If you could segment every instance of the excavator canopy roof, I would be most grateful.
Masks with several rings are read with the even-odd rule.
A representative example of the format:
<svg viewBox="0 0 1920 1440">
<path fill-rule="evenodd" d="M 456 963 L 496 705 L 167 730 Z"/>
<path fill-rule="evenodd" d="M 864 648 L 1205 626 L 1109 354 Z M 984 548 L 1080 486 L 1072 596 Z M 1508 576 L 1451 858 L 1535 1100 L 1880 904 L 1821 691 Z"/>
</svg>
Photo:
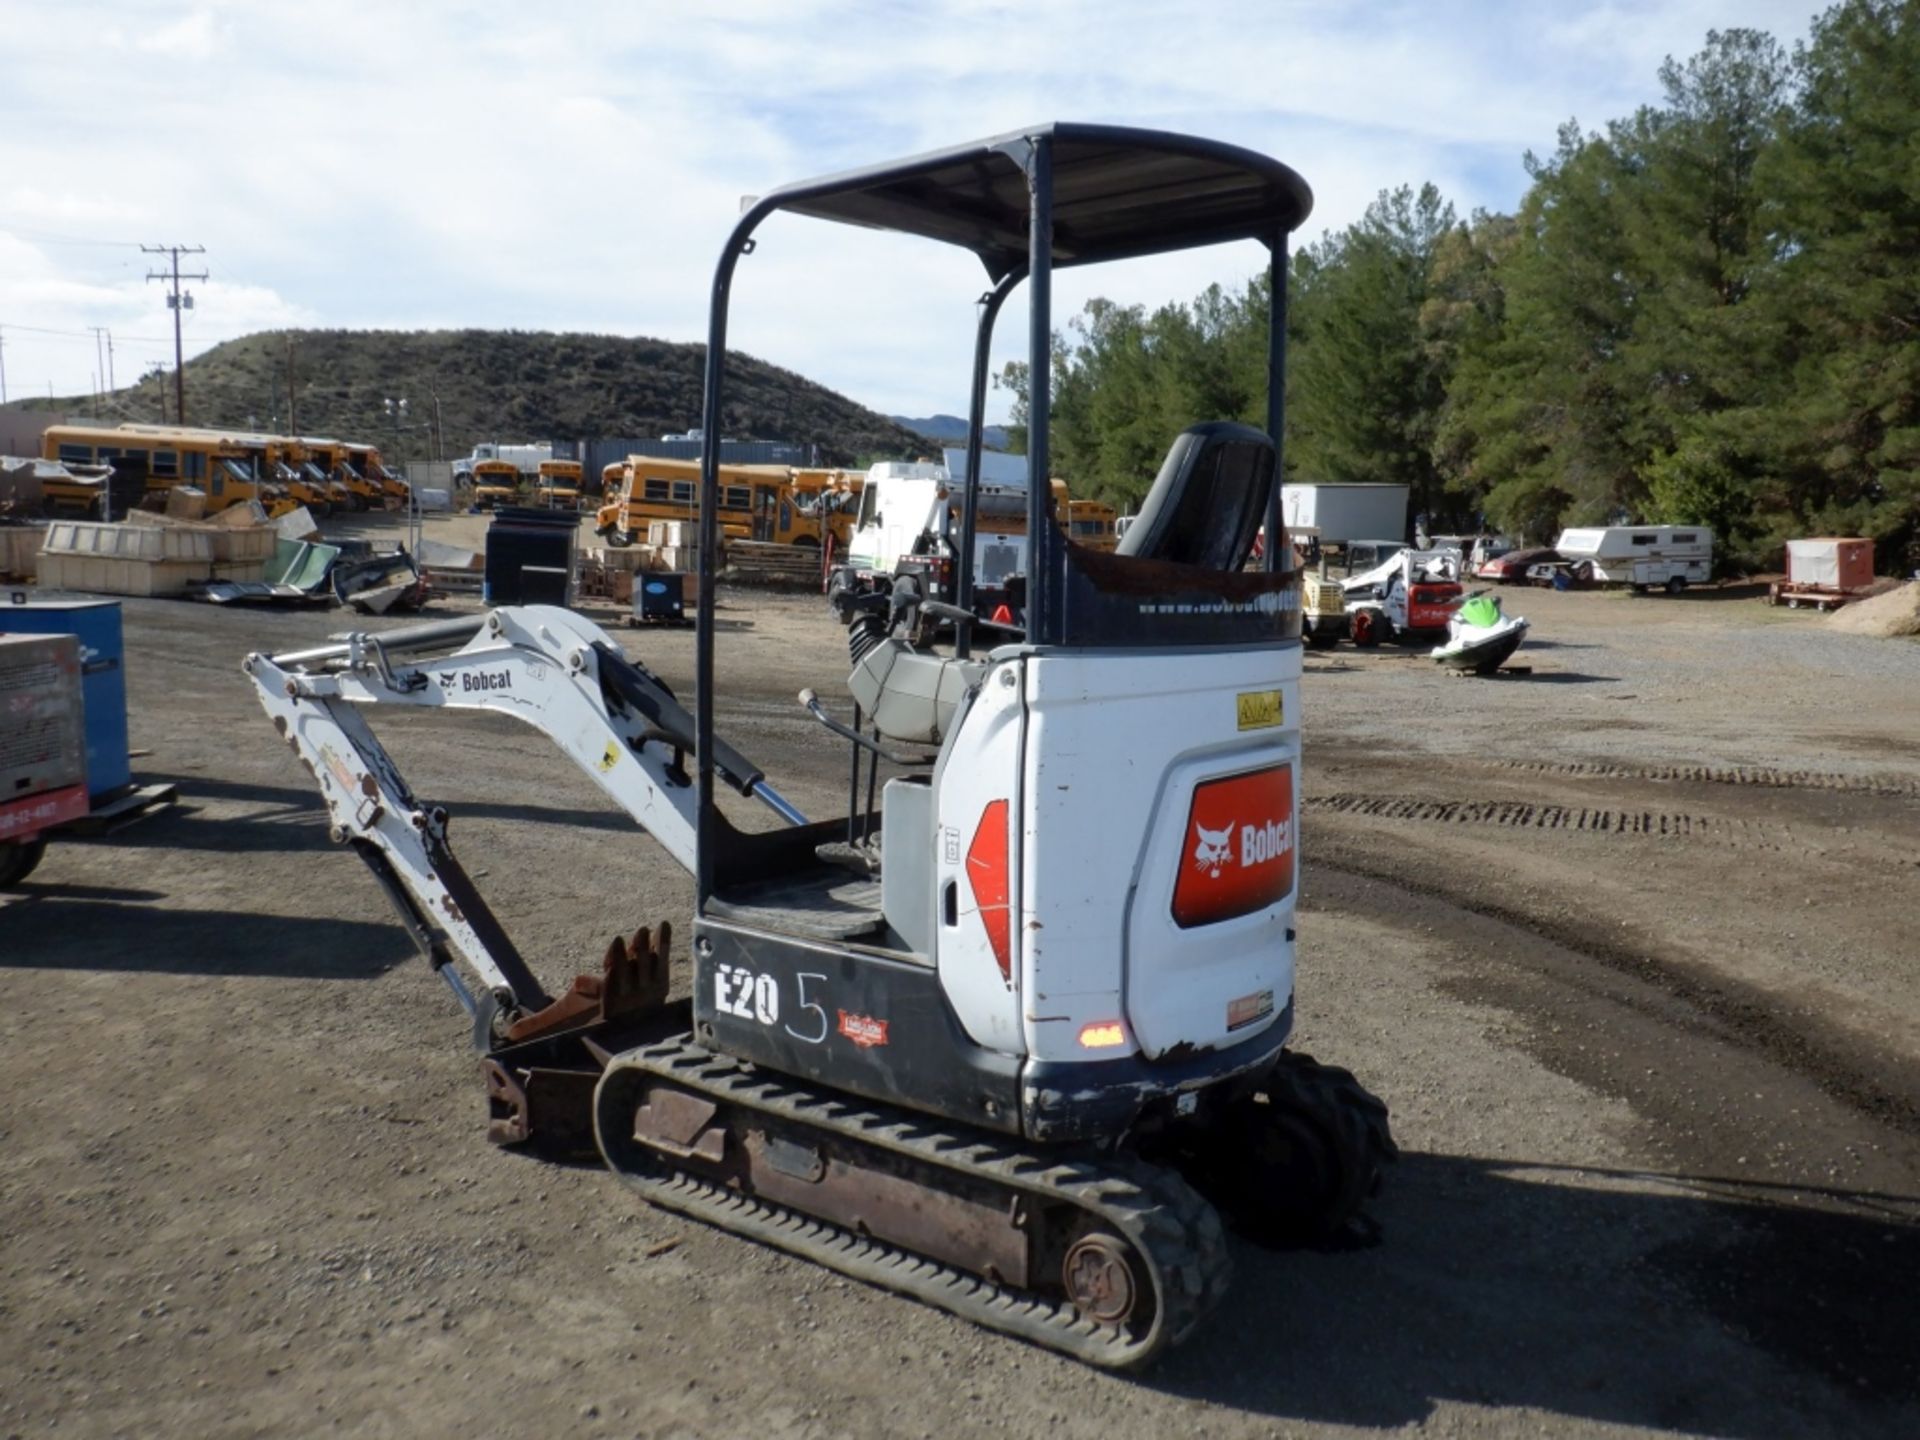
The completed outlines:
<svg viewBox="0 0 1920 1440">
<path fill-rule="evenodd" d="M 1298 173 L 1280 162 L 1237 146 L 1174 133 L 1104 125 L 1053 123 L 927 154 L 783 187 L 763 197 L 758 206 L 921 236 L 971 249 L 996 280 L 1027 265 L 1029 237 L 1029 188 L 1020 162 L 1027 140 L 1046 134 L 1052 141 L 1053 266 L 1079 265 L 1248 238 L 1271 242 L 1303 223 L 1313 205 L 1310 188 Z"/>
</svg>

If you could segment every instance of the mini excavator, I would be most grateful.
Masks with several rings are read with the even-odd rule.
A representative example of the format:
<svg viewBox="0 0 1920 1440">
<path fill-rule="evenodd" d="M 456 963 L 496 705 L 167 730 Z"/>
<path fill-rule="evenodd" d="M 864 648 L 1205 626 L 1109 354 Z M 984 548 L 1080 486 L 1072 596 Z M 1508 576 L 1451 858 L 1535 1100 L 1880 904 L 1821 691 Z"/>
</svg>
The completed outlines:
<svg viewBox="0 0 1920 1440">
<path fill-rule="evenodd" d="M 1394 1152 L 1385 1106 L 1346 1072 L 1293 1050 L 1301 590 L 1284 537 L 1248 568 L 1258 531 L 1282 537 L 1279 495 L 1287 240 L 1312 205 L 1307 184 L 1287 165 L 1225 143 L 1131 128 L 1059 123 L 776 190 L 751 203 L 726 242 L 713 283 L 707 361 L 693 708 L 589 621 L 558 607 L 508 607 L 244 661 L 263 707 L 323 791 L 333 837 L 367 862 L 425 957 L 471 1018 L 496 1143 L 599 1157 L 646 1200 L 1104 1368 L 1137 1367 L 1189 1335 L 1228 1285 L 1227 1224 L 1257 1239 L 1323 1244 L 1366 1228 L 1365 1206 Z M 973 251 L 992 282 L 977 311 L 966 478 L 978 475 L 991 339 L 1004 300 L 1025 284 L 1031 337 L 1025 575 L 987 611 L 973 592 L 975 484 L 962 477 L 953 587 L 938 598 L 906 584 L 846 609 L 853 724 L 844 724 L 809 690 L 800 702 L 849 746 L 848 815 L 810 822 L 715 730 L 717 487 L 731 280 L 763 221 L 779 212 L 890 230 Z M 1048 458 L 1052 271 L 1247 238 L 1269 247 L 1272 290 L 1267 428 L 1212 421 L 1179 434 L 1117 552 L 1075 546 L 1052 519 Z M 454 858 L 447 811 L 416 799 L 366 722 L 368 709 L 391 705 L 508 714 L 546 734 L 695 878 L 691 998 L 669 997 L 670 924 L 614 941 L 599 970 L 549 994 Z"/>
</svg>

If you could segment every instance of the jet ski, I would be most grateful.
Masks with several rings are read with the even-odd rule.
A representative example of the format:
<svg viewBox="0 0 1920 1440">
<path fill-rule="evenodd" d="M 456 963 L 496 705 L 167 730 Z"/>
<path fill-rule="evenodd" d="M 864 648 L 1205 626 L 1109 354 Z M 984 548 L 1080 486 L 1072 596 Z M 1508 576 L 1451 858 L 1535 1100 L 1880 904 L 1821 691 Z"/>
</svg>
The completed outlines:
<svg viewBox="0 0 1920 1440">
<path fill-rule="evenodd" d="M 1434 648 L 1430 655 L 1443 666 L 1480 675 L 1491 675 L 1514 654 L 1531 628 L 1525 618 L 1504 616 L 1499 598 L 1479 590 L 1460 602 L 1448 621 L 1446 642 Z"/>
</svg>

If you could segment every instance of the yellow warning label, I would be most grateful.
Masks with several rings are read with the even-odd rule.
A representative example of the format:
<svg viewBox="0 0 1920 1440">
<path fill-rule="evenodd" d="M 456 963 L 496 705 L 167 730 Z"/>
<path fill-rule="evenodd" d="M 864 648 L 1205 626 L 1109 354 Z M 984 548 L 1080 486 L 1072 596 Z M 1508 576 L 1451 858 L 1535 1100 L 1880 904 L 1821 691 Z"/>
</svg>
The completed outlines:
<svg viewBox="0 0 1920 1440">
<path fill-rule="evenodd" d="M 1283 708 L 1282 691 L 1272 690 L 1240 693 L 1237 697 L 1237 727 L 1241 731 L 1275 727 L 1283 723 Z"/>
<path fill-rule="evenodd" d="M 609 741 L 606 745 L 603 754 L 598 764 L 598 769 L 603 773 L 609 771 L 617 764 L 619 756 L 619 750 L 614 742 Z"/>
</svg>

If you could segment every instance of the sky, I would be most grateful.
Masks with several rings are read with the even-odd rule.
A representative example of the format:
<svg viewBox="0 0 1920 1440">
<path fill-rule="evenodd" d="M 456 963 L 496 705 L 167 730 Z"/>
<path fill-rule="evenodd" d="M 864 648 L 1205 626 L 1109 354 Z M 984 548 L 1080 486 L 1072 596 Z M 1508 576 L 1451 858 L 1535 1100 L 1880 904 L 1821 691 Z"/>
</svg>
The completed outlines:
<svg viewBox="0 0 1920 1440">
<path fill-rule="evenodd" d="M 1189 131 L 1279 157 L 1307 177 L 1317 200 L 1296 244 L 1352 224 L 1380 190 L 1432 180 L 1461 212 L 1512 209 L 1525 191 L 1524 153 L 1549 151 L 1567 119 L 1593 129 L 1658 99 L 1661 59 L 1694 54 L 1711 28 L 1759 27 L 1789 44 L 1806 36 L 1810 0 L 1227 0 L 1183 6 L 1160 0 L 882 0 L 718 0 L 668 6 L 647 0 L 345 0 L 184 4 L 161 0 L 0 0 L 0 357 L 8 396 L 88 394 L 108 363 L 121 386 L 172 355 L 172 318 L 141 243 L 204 245 L 182 268 L 208 271 L 184 320 L 187 355 L 253 330 L 282 327 L 551 329 L 703 340 L 713 264 L 744 199 L 778 185 L 1060 119 Z M 986 286 L 977 261 L 958 249 L 783 215 L 764 225 L 734 284 L 731 344 L 890 414 L 964 413 L 976 300 Z M 1056 328 L 1094 295 L 1149 305 L 1190 299 L 1214 280 L 1237 288 L 1265 264 L 1261 247 L 1248 243 L 1060 274 L 1053 289 Z M 1023 291 L 1000 322 L 996 364 L 1025 355 Z"/>
</svg>

